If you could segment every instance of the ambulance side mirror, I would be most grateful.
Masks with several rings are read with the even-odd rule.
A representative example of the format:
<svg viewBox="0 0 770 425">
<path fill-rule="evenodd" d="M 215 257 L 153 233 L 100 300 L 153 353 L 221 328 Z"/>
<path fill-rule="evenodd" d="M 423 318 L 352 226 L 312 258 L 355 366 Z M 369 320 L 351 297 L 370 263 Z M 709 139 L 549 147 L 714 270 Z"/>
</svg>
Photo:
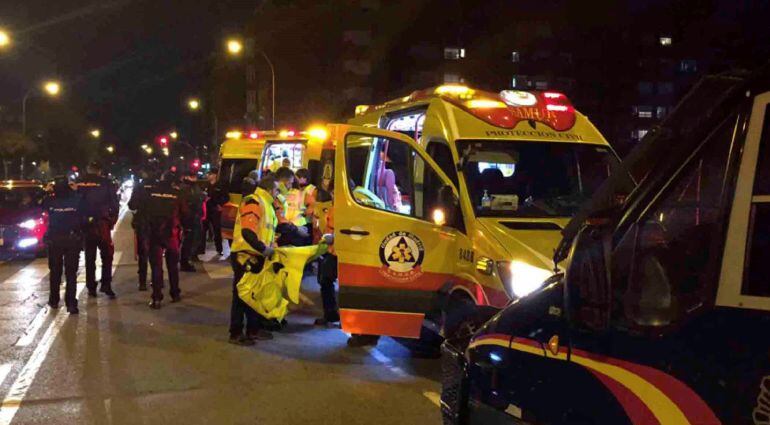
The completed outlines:
<svg viewBox="0 0 770 425">
<path fill-rule="evenodd" d="M 439 189 L 437 202 L 431 212 L 431 216 L 434 223 L 441 226 L 456 227 L 461 216 L 460 212 L 459 201 L 449 185 L 444 185 Z"/>
</svg>

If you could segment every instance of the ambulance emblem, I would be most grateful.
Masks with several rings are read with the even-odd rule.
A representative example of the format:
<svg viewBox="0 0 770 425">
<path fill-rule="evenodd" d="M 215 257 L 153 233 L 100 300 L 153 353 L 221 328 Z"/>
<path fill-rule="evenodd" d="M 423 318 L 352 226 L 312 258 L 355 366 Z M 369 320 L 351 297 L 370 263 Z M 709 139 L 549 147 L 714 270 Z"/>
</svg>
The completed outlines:
<svg viewBox="0 0 770 425">
<path fill-rule="evenodd" d="M 383 276 L 391 280 L 402 282 L 408 282 L 414 280 L 422 275 L 421 265 L 424 258 L 424 246 L 421 240 L 415 235 L 411 233 L 403 231 L 391 232 L 386 236 L 380 245 L 379 250 L 379 255 L 382 265 L 380 272 Z"/>
</svg>

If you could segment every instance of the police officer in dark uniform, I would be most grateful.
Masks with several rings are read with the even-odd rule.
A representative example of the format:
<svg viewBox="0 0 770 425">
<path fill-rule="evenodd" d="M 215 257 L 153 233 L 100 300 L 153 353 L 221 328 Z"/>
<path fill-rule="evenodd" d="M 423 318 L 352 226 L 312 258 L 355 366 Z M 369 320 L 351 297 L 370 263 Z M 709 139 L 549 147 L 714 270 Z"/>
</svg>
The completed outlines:
<svg viewBox="0 0 770 425">
<path fill-rule="evenodd" d="M 228 199 L 228 193 L 224 186 L 218 182 L 218 168 L 212 168 L 207 174 L 208 185 L 206 191 L 207 195 L 206 204 L 206 219 L 204 223 L 204 229 L 210 229 L 211 231 L 217 253 L 221 257 L 223 254 L 223 245 L 221 233 L 221 209 Z M 205 252 L 206 236 L 207 231 L 202 231 L 203 237 L 201 247 L 203 252 Z"/>
<path fill-rule="evenodd" d="M 142 181 L 135 186 L 127 207 L 133 211 L 132 227 L 134 228 L 135 235 L 136 253 L 138 261 L 138 269 L 139 291 L 147 291 L 147 275 L 149 259 L 149 232 L 146 214 L 142 207 L 148 191 L 153 189 L 158 183 L 158 172 L 151 168 L 141 171 Z"/>
<path fill-rule="evenodd" d="M 203 214 L 203 206 L 204 198 L 203 193 L 197 184 L 197 172 L 191 170 L 184 178 L 181 184 L 180 189 L 181 194 L 187 205 L 189 213 L 187 217 L 183 222 L 184 234 L 182 242 L 180 257 L 180 270 L 188 272 L 195 272 L 196 269 L 190 261 L 197 257 L 197 250 L 202 229 L 201 219 Z"/>
<path fill-rule="evenodd" d="M 86 222 L 81 196 L 74 191 L 75 184 L 63 176 L 55 180 L 53 194 L 49 194 L 43 201 L 42 208 L 48 215 L 49 223 L 45 238 L 48 250 L 50 292 L 48 304 L 54 309 L 59 308 L 60 296 L 60 289 L 63 270 L 66 277 L 65 300 L 67 311 L 71 314 L 79 314 L 76 296 L 76 285 L 79 255 L 83 245 L 83 229 Z"/>
<path fill-rule="evenodd" d="M 100 291 L 114 299 L 116 295 L 111 285 L 112 279 L 112 267 L 114 248 L 111 232 L 118 219 L 119 205 L 116 188 L 110 180 L 101 175 L 102 171 L 101 164 L 92 161 L 87 168 L 87 173 L 77 186 L 79 192 L 83 198 L 87 222 L 85 230 L 85 251 L 86 285 L 90 297 L 97 297 L 97 284 L 95 275 L 96 263 L 96 250 L 99 250 L 102 263 Z"/>
<path fill-rule="evenodd" d="M 152 277 L 152 299 L 149 306 L 154 309 L 160 309 L 163 296 L 163 265 L 164 255 L 167 268 L 172 302 L 177 302 L 181 300 L 181 292 L 179 286 L 179 263 L 181 232 L 181 223 L 188 215 L 188 209 L 176 185 L 177 176 L 172 172 L 167 172 L 159 183 L 147 191 L 140 208 L 146 216 L 149 240 L 149 254 Z"/>
</svg>

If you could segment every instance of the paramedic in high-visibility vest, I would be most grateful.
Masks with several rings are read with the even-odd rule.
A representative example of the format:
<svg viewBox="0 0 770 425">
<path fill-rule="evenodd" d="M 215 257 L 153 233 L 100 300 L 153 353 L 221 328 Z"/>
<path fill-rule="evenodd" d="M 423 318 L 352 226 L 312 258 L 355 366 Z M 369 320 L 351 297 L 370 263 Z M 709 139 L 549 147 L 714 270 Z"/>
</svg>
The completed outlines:
<svg viewBox="0 0 770 425">
<path fill-rule="evenodd" d="M 295 186 L 299 192 L 299 215 L 304 222 L 303 224 L 311 235 L 312 235 L 313 224 L 312 223 L 314 215 L 313 209 L 318 191 L 316 186 L 310 183 L 310 175 L 309 170 L 305 168 L 300 168 L 295 174 Z M 312 243 L 312 237 L 308 237 L 305 242 Z"/>
<path fill-rule="evenodd" d="M 265 328 L 268 322 L 265 318 L 261 317 L 238 297 L 237 284 L 247 270 L 257 274 L 261 270 L 266 259 L 270 259 L 274 252 L 276 231 L 279 230 L 279 220 L 273 205 L 278 192 L 278 184 L 273 175 L 267 175 L 261 179 L 254 190 L 254 181 L 248 177 L 244 180 L 242 191 L 245 196 L 238 208 L 233 234 L 233 243 L 231 249 L 231 263 L 234 273 L 229 342 L 238 345 L 253 345 L 256 340 L 268 340 L 273 338 L 272 333 Z"/>
<path fill-rule="evenodd" d="M 277 241 L 277 246 L 304 246 L 309 234 L 305 225 L 296 225 L 292 219 L 296 217 L 299 211 L 297 202 L 290 204 L 289 201 L 292 196 L 291 191 L 294 186 L 294 181 L 295 177 L 294 172 L 289 168 L 283 167 L 278 169 L 274 175 L 277 180 L 278 184 L 277 194 L 275 198 L 274 206 L 279 223 L 283 223 L 290 224 L 290 226 L 282 226 L 282 230 L 279 234 Z"/>
</svg>

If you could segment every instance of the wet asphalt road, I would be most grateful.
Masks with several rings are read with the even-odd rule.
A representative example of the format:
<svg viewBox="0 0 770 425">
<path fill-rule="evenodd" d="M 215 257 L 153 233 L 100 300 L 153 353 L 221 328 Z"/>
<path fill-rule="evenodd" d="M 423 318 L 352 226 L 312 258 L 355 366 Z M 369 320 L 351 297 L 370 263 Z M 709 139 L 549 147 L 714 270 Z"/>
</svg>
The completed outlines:
<svg viewBox="0 0 770 425">
<path fill-rule="evenodd" d="M 421 358 L 393 339 L 384 338 L 375 349 L 348 348 L 345 343 L 347 336 L 338 329 L 321 329 L 311 325 L 320 305 L 314 278 L 304 280 L 305 292 L 318 304 L 290 314 L 288 328 L 272 341 L 259 342 L 253 348 L 227 344 L 227 328 L 231 290 L 229 263 L 208 253 L 197 273 L 182 273 L 183 302 L 154 311 L 147 308 L 149 293 L 136 290 L 136 273 L 129 211 L 116 228 L 116 257 L 114 287 L 119 297 L 114 302 L 104 297 L 88 299 L 84 290 L 82 262 L 79 278 L 81 315 L 70 317 L 63 308 L 52 312 L 45 305 L 48 295 L 47 263 L 45 259 L 0 263 L 0 425 L 11 424 L 365 424 L 441 424 L 438 407 L 439 365 L 436 359 Z"/>
</svg>

